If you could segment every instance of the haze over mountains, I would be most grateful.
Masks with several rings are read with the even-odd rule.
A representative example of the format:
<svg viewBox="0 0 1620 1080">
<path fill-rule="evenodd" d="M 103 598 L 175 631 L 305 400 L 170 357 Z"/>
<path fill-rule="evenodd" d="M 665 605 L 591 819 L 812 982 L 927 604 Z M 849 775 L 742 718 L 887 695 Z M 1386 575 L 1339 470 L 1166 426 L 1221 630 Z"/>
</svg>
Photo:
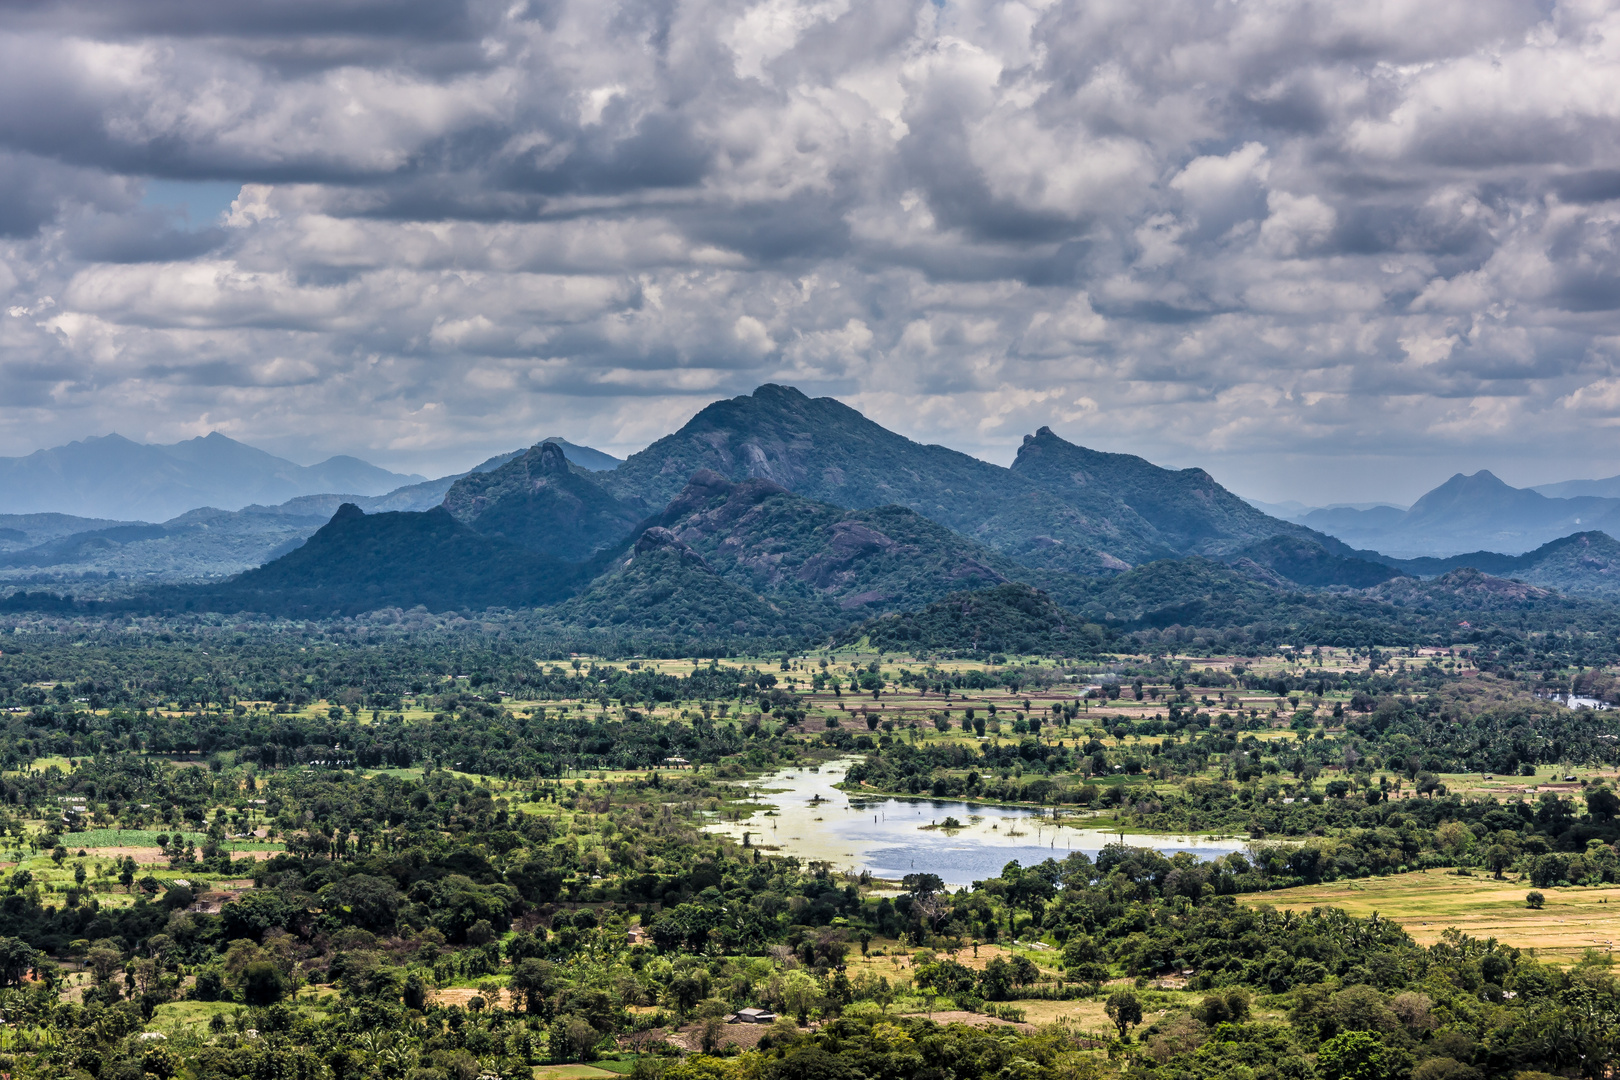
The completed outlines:
<svg viewBox="0 0 1620 1080">
<path fill-rule="evenodd" d="M 1576 493 L 1620 489 L 1620 480 L 1572 481 L 1529 489 L 1512 488 L 1487 470 L 1470 475 L 1457 474 L 1422 497 L 1407 510 L 1392 506 L 1316 509 L 1293 517 L 1293 521 L 1337 538 L 1354 547 L 1374 549 L 1394 558 L 1442 557 L 1483 550 L 1515 556 L 1574 533 L 1596 531 L 1620 534 L 1620 498 Z"/>
<path fill-rule="evenodd" d="M 607 471 L 584 467 L 554 441 L 492 461 L 448 484 L 441 504 L 426 512 L 375 512 L 347 504 L 302 547 L 230 582 L 167 594 L 167 605 L 312 616 L 413 605 L 539 607 L 559 626 L 583 632 L 672 634 L 698 640 L 724 634 L 777 638 L 836 635 L 862 623 L 1021 583 L 1038 587 L 1057 604 L 1140 623 L 1282 606 L 1307 613 L 1320 601 L 1279 600 L 1324 589 L 1339 597 L 1361 590 L 1373 605 L 1433 606 L 1517 597 L 1535 605 L 1558 594 L 1519 583 L 1482 589 L 1501 579 L 1469 569 L 1403 563 L 1258 511 L 1198 469 L 1168 470 L 1128 455 L 1102 453 L 1071 444 L 1045 428 L 1027 437 L 1013 465 L 1005 468 L 899 436 L 837 401 L 767 384 L 748 396 L 713 403 L 680 429 Z M 1580 588 L 1592 559 L 1609 560 L 1613 542 L 1598 534 L 1576 549 L 1508 559 L 1516 569 L 1560 575 L 1559 586 Z M 958 608 L 949 605 L 923 621 L 930 627 Z M 1594 578 L 1608 588 L 1608 562 Z M 975 600 L 961 610 L 988 610 Z"/>
<path fill-rule="evenodd" d="M 435 609 L 538 608 L 559 626 L 589 632 L 792 638 L 844 634 L 872 619 L 918 613 L 905 631 L 937 635 L 957 612 L 999 611 L 999 625 L 1029 619 L 1067 641 L 1078 631 L 1051 611 L 1080 612 L 1093 621 L 1157 625 L 1275 609 L 1305 615 L 1367 604 L 1427 611 L 1567 603 L 1559 596 L 1620 597 L 1620 544 L 1584 523 L 1620 511 L 1620 501 L 1591 496 L 1562 499 L 1509 487 L 1487 473 L 1453 478 L 1410 508 L 1315 511 L 1294 522 L 1270 515 L 1228 491 L 1202 469 L 1166 470 L 1140 458 L 1077 447 L 1045 427 L 1026 437 L 1010 468 L 907 439 L 835 400 L 767 384 L 750 395 L 712 403 L 681 428 L 623 461 L 556 438 L 487 460 L 463 474 L 405 484 L 377 494 L 305 493 L 273 505 L 195 509 L 155 525 L 43 514 L 0 517 L 0 578 L 24 587 L 79 577 L 78 595 L 98 576 L 210 584 L 119 592 L 125 605 L 316 616 L 425 605 Z M 1361 540 L 1372 535 L 1426 550 L 1482 535 L 1513 541 L 1498 550 L 1402 558 Z M 1567 526 L 1567 532 L 1528 552 L 1524 544 Z M 263 462 L 230 444 L 227 461 Z M 66 603 L 22 594 L 5 604 Z M 1032 600 L 1012 587 L 1035 586 L 1048 599 Z"/>
<path fill-rule="evenodd" d="M 216 433 L 170 445 L 139 444 L 116 434 L 90 438 L 20 457 L 0 459 L 0 513 L 17 514 L 52 512 L 88 517 L 162 521 L 205 505 L 232 511 L 253 503 L 279 503 L 296 496 L 330 492 L 377 495 L 426 478 L 394 473 L 349 456 L 333 457 L 312 466 L 301 466 Z"/>
<path fill-rule="evenodd" d="M 293 550 L 329 520 L 343 503 L 352 503 L 365 512 L 425 511 L 439 505 L 453 484 L 465 475 L 492 471 L 525 452 L 520 450 L 497 455 L 464 472 L 426 481 L 381 470 L 355 459 L 332 458 L 337 467 L 304 469 L 216 434 L 184 445 L 179 461 L 192 467 L 190 489 L 174 483 L 173 455 L 157 454 L 159 475 L 143 482 L 138 476 L 118 497 L 131 518 L 83 517 L 58 512 L 0 513 L 0 582 L 37 583 L 90 576 L 175 581 L 217 578 L 251 569 Z M 83 443 L 9 461 L 35 463 L 22 471 L 37 480 L 42 461 L 63 468 L 62 489 L 83 494 L 94 505 L 108 505 L 104 493 L 115 488 L 119 466 L 109 470 L 107 452 L 126 440 L 89 440 L 95 452 L 83 453 Z M 273 505 L 255 502 L 242 505 L 239 494 L 167 517 L 177 491 L 210 489 L 217 496 L 221 487 L 283 493 L 287 475 L 318 492 L 297 495 Z M 547 438 L 588 469 L 611 469 L 619 459 L 559 438 Z M 387 489 L 374 495 L 355 494 L 354 486 Z M 8 491 L 0 486 L 0 505 L 7 505 Z M 329 481 L 349 488 L 321 489 Z M 140 460 L 150 463 L 155 456 L 145 453 Z M 391 487 L 396 480 L 419 481 Z"/>
</svg>

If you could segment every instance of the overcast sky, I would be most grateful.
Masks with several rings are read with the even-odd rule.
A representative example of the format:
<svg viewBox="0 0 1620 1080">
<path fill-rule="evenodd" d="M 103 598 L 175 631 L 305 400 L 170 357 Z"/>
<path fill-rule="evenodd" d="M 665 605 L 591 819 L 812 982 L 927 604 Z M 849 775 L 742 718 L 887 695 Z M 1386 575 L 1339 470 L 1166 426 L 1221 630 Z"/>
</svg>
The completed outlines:
<svg viewBox="0 0 1620 1080">
<path fill-rule="evenodd" d="M 1023 435 L 1044 423 L 1075 442 L 1208 469 L 1240 493 L 1273 500 L 1409 500 L 1455 471 L 1486 467 L 1517 484 L 1620 473 L 1620 13 L 1613 4 L 1479 0 L 911 3 L 894 0 L 265 0 L 8 0 L 0 19 L 0 454 L 108 432 L 163 442 L 216 430 L 306 462 L 341 451 L 434 475 L 554 433 L 623 454 L 674 428 L 707 402 L 771 380 L 838 397 L 902 433 L 1008 463 Z"/>
</svg>

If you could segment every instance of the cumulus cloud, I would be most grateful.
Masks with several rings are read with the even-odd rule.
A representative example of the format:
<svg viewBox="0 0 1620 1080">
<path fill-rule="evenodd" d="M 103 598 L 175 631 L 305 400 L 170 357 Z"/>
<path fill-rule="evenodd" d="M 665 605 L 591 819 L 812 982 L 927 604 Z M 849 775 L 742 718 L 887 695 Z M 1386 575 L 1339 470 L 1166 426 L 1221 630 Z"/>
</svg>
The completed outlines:
<svg viewBox="0 0 1620 1080">
<path fill-rule="evenodd" d="M 1024 432 L 1046 423 L 1074 440 L 1212 471 L 1257 496 L 1408 497 L 1454 468 L 1489 466 L 1522 483 L 1620 467 L 1620 448 L 1606 442 L 1620 404 L 1620 13 L 1600 4 L 1522 0 L 1129 4 L 1106 0 L 517 0 L 291 0 L 270 4 L 26 0 L 0 18 L 0 447 L 5 453 L 101 431 L 171 439 L 215 423 L 248 440 L 306 458 L 347 451 L 430 472 L 556 432 L 622 452 L 662 433 L 710 399 L 773 379 L 840 396 L 906 433 L 1006 461 Z M 240 193 L 219 220 L 190 222 L 142 199 L 154 181 L 231 183 Z"/>
</svg>

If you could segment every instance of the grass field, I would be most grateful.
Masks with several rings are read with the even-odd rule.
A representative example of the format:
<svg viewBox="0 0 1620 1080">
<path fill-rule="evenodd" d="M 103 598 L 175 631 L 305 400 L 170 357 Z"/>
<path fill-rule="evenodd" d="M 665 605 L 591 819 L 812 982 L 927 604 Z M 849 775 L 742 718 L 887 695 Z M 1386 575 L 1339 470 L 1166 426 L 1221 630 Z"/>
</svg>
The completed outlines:
<svg viewBox="0 0 1620 1080">
<path fill-rule="evenodd" d="M 223 1014 L 229 1022 L 244 1006 L 220 1002 L 183 1001 L 158 1005 L 147 1029 L 169 1034 L 188 1029 L 200 1037 L 206 1037 L 208 1033 L 208 1023 L 215 1014 Z"/>
<path fill-rule="evenodd" d="M 199 847 L 206 841 L 206 834 L 189 832 L 182 834 L 166 830 L 104 829 L 96 829 L 64 834 L 61 838 L 62 845 L 71 850 L 78 848 L 130 847 L 158 847 L 157 836 L 167 835 L 171 840 L 178 836 L 183 836 Z"/>
<path fill-rule="evenodd" d="M 1306 910 L 1313 907 L 1336 907 L 1361 918 L 1376 913 L 1401 924 L 1418 943 L 1426 946 L 1437 942 L 1446 928 L 1455 928 L 1474 937 L 1491 938 L 1516 947 L 1534 949 L 1539 957 L 1554 963 L 1570 963 L 1590 949 L 1609 955 L 1620 938 L 1620 885 L 1595 888 L 1544 888 L 1545 906 L 1539 910 L 1529 909 L 1524 899 L 1531 886 L 1522 881 L 1497 881 L 1487 876 L 1460 877 L 1437 870 L 1298 888 L 1242 897 L 1250 905 L 1267 904 L 1283 910 Z"/>
<path fill-rule="evenodd" d="M 71 852 L 81 848 L 88 849 L 158 847 L 157 837 L 167 835 L 172 839 L 180 834 L 153 829 L 139 830 L 96 829 L 62 835 L 62 845 Z M 282 850 L 284 845 L 278 841 L 232 839 L 225 843 L 225 849 L 235 851 L 266 850 Z M 184 837 L 200 849 L 207 840 L 205 833 L 184 833 Z"/>
<path fill-rule="evenodd" d="M 593 1080 L 593 1078 L 616 1078 L 622 1074 L 615 1071 L 611 1071 L 591 1065 L 574 1064 L 570 1065 L 546 1065 L 534 1067 L 535 1080 Z"/>
</svg>

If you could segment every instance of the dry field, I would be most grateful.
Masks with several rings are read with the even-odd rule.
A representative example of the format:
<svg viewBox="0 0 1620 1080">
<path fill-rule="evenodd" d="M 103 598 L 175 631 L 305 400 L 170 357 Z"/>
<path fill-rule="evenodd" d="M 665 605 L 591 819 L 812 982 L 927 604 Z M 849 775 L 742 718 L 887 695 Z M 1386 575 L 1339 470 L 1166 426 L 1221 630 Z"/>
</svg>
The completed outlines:
<svg viewBox="0 0 1620 1080">
<path fill-rule="evenodd" d="M 1251 905 L 1267 904 L 1283 910 L 1306 910 L 1313 907 L 1336 907 L 1361 918 L 1376 913 L 1401 924 L 1418 944 L 1434 945 L 1448 927 L 1478 938 L 1492 938 L 1508 945 L 1535 950 L 1537 955 L 1556 964 L 1574 962 L 1588 949 L 1611 954 L 1620 935 L 1620 885 L 1596 888 L 1544 888 L 1545 907 L 1537 911 L 1526 906 L 1525 897 L 1532 887 L 1525 881 L 1497 881 L 1487 876 L 1460 877 L 1437 870 L 1386 877 L 1297 888 L 1243 897 Z"/>
</svg>

